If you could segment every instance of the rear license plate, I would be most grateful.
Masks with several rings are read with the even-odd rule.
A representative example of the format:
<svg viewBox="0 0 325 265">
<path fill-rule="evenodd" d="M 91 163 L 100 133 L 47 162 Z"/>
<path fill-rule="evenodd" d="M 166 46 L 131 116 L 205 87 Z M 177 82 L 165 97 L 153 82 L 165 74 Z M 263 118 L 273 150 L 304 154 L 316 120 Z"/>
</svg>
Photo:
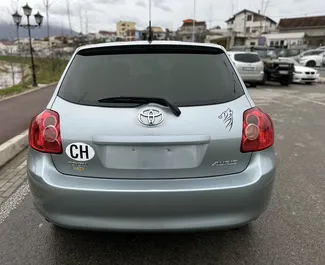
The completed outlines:
<svg viewBox="0 0 325 265">
<path fill-rule="evenodd" d="M 254 67 L 243 67 L 243 70 L 246 71 L 253 71 L 254 69 Z"/>
<path fill-rule="evenodd" d="M 204 146 L 198 146 L 191 145 L 187 146 L 136 146 L 132 147 L 122 146 L 111 146 L 104 148 L 104 159 L 102 161 L 106 168 L 117 169 L 176 169 L 195 168 L 200 164 L 203 158 L 202 154 L 205 147 Z"/>
<path fill-rule="evenodd" d="M 287 71 L 279 71 L 280 74 L 289 74 L 289 72 Z"/>
</svg>

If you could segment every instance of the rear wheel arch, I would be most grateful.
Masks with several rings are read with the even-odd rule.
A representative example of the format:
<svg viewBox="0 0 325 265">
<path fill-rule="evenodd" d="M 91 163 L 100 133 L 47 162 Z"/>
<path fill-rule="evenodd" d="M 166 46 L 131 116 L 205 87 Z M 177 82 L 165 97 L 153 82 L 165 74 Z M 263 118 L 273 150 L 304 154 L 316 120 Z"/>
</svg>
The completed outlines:
<svg viewBox="0 0 325 265">
<path fill-rule="evenodd" d="M 306 64 L 307 67 L 315 67 L 316 65 L 316 61 L 314 60 L 309 60 Z"/>
</svg>

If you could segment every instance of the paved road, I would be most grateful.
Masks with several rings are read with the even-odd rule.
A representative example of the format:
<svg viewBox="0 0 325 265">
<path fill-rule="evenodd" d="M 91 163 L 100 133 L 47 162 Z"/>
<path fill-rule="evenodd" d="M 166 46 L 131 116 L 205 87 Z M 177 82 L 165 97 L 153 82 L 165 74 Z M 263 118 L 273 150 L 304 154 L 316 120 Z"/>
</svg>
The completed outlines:
<svg viewBox="0 0 325 265">
<path fill-rule="evenodd" d="M 22 132 L 27 129 L 32 118 L 44 109 L 50 98 L 56 85 L 53 85 L 48 87 L 15 97 L 2 101 L 0 101 L 0 144 L 1 144 Z"/>
<path fill-rule="evenodd" d="M 178 264 L 195 265 L 237 264 L 318 265 L 325 264 L 324 240 L 325 236 L 325 181 L 324 177 L 325 167 L 325 123 L 323 122 L 325 114 L 325 85 L 313 86 L 293 86 L 287 89 L 276 87 L 250 89 L 250 93 L 261 108 L 272 115 L 276 129 L 277 179 L 270 207 L 266 213 L 248 228 L 243 230 L 179 234 L 143 234 L 101 233 L 55 229 L 38 215 L 34 209 L 25 183 L 0 207 L 0 264 L 49 264 L 156 264 Z M 24 159 L 23 154 L 6 170 L 11 174 Z"/>
<path fill-rule="evenodd" d="M 318 70 L 321 76 L 325 78 L 325 68 L 319 68 Z"/>
</svg>

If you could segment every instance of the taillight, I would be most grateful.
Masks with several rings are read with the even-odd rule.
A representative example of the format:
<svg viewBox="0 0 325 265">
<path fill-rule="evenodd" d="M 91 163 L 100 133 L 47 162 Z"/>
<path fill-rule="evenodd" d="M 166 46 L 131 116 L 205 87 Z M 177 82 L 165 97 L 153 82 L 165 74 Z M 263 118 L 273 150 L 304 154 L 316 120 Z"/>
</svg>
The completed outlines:
<svg viewBox="0 0 325 265">
<path fill-rule="evenodd" d="M 53 153 L 58 154 L 62 153 L 62 147 L 60 131 L 60 122 L 59 115 L 57 112 L 50 110 L 44 110 L 44 111 L 32 119 L 29 130 L 29 143 L 30 147 L 38 151 L 46 153 Z"/>
<path fill-rule="evenodd" d="M 241 148 L 241 152 L 249 152 L 260 151 L 266 149 L 270 147 L 274 144 L 274 129 L 272 121 L 270 117 L 258 108 L 254 107 L 245 111 L 243 117 L 243 126 Z"/>
</svg>

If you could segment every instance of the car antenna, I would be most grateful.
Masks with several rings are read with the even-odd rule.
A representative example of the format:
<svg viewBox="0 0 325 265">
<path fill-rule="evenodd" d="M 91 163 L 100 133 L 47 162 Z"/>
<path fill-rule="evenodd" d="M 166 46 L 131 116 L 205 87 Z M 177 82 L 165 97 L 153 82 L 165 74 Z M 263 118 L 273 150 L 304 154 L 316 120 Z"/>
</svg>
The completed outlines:
<svg viewBox="0 0 325 265">
<path fill-rule="evenodd" d="M 149 0 L 149 20 L 148 35 L 148 42 L 151 43 L 153 39 L 152 27 L 151 22 L 151 0 Z"/>
</svg>

